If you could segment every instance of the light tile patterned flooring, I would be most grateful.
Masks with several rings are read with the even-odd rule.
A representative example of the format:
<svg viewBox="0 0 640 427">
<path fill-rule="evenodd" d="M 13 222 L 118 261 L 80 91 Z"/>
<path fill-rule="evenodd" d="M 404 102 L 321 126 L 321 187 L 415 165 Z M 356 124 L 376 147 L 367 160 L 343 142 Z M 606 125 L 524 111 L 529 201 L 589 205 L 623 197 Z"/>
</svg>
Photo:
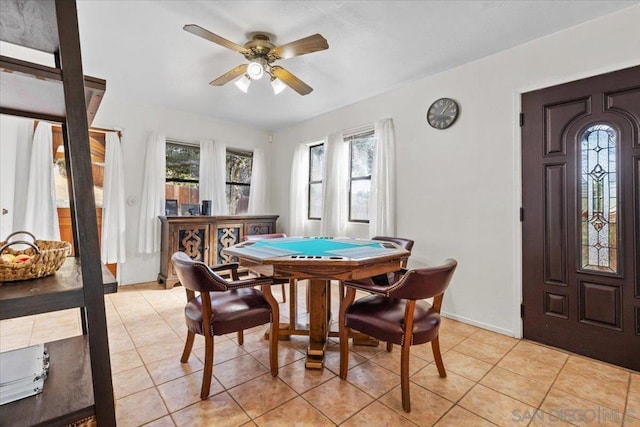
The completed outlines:
<svg viewBox="0 0 640 427">
<path fill-rule="evenodd" d="M 640 374 L 523 340 L 511 338 L 448 319 L 442 319 L 441 345 L 448 378 L 440 379 L 434 364 L 430 344 L 412 347 L 410 364 L 412 413 L 402 412 L 400 399 L 399 348 L 388 354 L 381 343 L 377 348 L 352 346 L 348 382 L 338 378 L 339 357 L 337 340 L 331 338 L 324 371 L 310 371 L 303 368 L 307 337 L 295 337 L 290 341 L 281 341 L 279 348 L 280 373 L 276 379 L 268 373 L 268 345 L 263 336 L 266 326 L 246 331 L 244 346 L 238 346 L 235 334 L 216 338 L 214 375 L 210 396 L 205 402 L 199 399 L 204 353 L 204 338 L 198 337 L 188 365 L 179 362 L 185 335 L 182 310 L 185 302 L 184 288 L 162 289 L 154 283 L 120 287 L 118 293 L 105 296 L 118 426 L 237 426 L 244 425 L 359 426 L 489 426 L 493 425 L 538 426 L 640 426 Z M 79 310 L 75 309 L 0 322 L 0 351 L 80 334 Z M 337 287 L 333 286 L 333 313 L 337 317 Z M 281 319 L 286 322 L 289 304 L 281 304 Z M 300 301 L 300 318 L 306 316 L 304 302 Z M 279 287 L 274 287 L 274 293 L 280 301 Z"/>
</svg>

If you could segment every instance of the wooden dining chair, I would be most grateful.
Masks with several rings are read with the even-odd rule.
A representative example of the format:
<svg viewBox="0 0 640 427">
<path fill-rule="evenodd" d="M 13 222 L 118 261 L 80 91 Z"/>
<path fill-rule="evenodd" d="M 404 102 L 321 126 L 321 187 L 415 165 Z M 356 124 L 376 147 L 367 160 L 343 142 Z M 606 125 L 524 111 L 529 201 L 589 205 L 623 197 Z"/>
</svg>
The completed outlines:
<svg viewBox="0 0 640 427">
<path fill-rule="evenodd" d="M 435 361 L 440 376 L 444 378 L 446 374 L 439 347 L 440 312 L 445 291 L 457 266 L 457 261 L 448 258 L 442 265 L 408 270 L 404 269 L 396 275 L 396 280 L 389 285 L 376 284 L 373 280 L 353 281 L 345 282 L 346 294 L 341 302 L 339 318 L 340 364 L 340 378 L 346 381 L 348 370 L 349 344 L 348 339 L 352 329 L 388 343 L 398 344 L 402 347 L 401 358 L 401 384 L 403 409 L 407 412 L 411 411 L 409 385 L 409 364 L 410 346 L 431 342 Z M 371 294 L 354 302 L 357 289 Z M 433 305 L 423 300 L 433 297 Z"/>
<path fill-rule="evenodd" d="M 270 288 L 273 284 L 272 277 L 262 276 L 239 280 L 237 272 L 238 264 L 234 263 L 211 266 L 193 260 L 183 252 L 175 252 L 171 259 L 179 280 L 186 290 L 187 301 L 184 312 L 187 329 L 187 337 L 181 359 L 182 364 L 187 362 L 191 353 L 196 333 L 205 337 L 205 360 L 200 398 L 204 400 L 208 398 L 213 368 L 214 352 L 214 336 L 237 332 L 239 344 L 243 345 L 243 330 L 264 324 L 270 323 L 270 365 L 271 375 L 275 377 L 278 373 L 278 336 L 279 314 L 278 304 L 271 293 Z M 225 270 L 231 270 L 231 280 L 226 280 L 216 273 Z M 255 289 L 254 286 L 260 286 L 261 290 Z"/>
<path fill-rule="evenodd" d="M 411 252 L 414 245 L 414 241 L 410 239 L 400 237 L 380 236 L 376 236 L 371 239 L 372 240 L 391 242 L 396 244 L 407 251 Z M 393 272 L 384 274 L 371 277 L 370 280 L 374 283 L 381 286 L 387 286 L 397 280 L 397 276 L 402 272 Z M 348 280 L 345 284 L 341 282 L 339 291 L 340 298 L 343 298 L 345 294 L 344 286 L 348 284 Z M 391 352 L 393 347 L 393 343 L 387 341 L 386 346 L 387 351 Z M 402 260 L 401 265 L 402 268 L 407 268 L 408 257 Z M 360 344 L 364 343 L 361 339 Z M 377 342 L 373 342 L 377 345 Z"/>
</svg>

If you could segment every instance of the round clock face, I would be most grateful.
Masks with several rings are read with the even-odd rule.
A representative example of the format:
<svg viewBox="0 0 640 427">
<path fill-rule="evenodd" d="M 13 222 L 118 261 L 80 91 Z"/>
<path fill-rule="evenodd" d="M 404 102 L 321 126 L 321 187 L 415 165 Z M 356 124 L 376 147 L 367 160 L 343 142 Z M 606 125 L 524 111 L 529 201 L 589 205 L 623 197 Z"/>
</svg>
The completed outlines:
<svg viewBox="0 0 640 427">
<path fill-rule="evenodd" d="M 437 129 L 445 129 L 451 126 L 457 118 L 459 112 L 459 108 L 457 102 L 449 98 L 441 98 L 433 102 L 433 103 L 429 108 L 427 114 L 427 120 L 430 126 Z"/>
</svg>

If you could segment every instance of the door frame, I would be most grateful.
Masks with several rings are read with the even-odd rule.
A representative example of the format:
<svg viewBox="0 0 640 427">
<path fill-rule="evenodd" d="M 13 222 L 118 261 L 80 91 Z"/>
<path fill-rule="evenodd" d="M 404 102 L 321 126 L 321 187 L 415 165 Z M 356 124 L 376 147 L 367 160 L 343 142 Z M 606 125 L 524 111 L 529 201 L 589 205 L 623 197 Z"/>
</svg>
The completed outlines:
<svg viewBox="0 0 640 427">
<path fill-rule="evenodd" d="M 522 110 L 522 94 L 529 92 L 585 79 L 639 65 L 636 61 L 628 61 L 563 77 L 546 78 L 526 86 L 518 87 L 513 93 L 514 119 L 513 123 L 514 141 L 514 173 L 513 178 L 515 198 L 514 215 L 514 250 L 514 277 L 517 277 L 513 308 L 514 318 L 513 331 L 515 338 L 523 339 L 524 322 L 521 316 L 521 305 L 523 301 L 523 288 L 524 284 L 522 255 L 523 236 L 522 223 L 520 219 L 520 209 L 523 203 L 522 174 L 522 135 L 520 123 L 520 114 Z"/>
</svg>

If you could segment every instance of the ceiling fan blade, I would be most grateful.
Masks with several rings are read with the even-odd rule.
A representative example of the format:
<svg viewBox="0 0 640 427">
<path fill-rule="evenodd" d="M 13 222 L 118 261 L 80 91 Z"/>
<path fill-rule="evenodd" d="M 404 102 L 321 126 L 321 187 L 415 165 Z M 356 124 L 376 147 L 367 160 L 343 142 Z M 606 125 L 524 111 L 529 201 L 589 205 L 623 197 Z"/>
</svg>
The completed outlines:
<svg viewBox="0 0 640 427">
<path fill-rule="evenodd" d="M 279 66 L 271 66 L 271 74 L 279 79 L 298 93 L 303 96 L 311 93 L 313 89 L 294 75 L 285 69 Z"/>
<path fill-rule="evenodd" d="M 203 38 L 213 42 L 227 48 L 241 53 L 246 53 L 249 51 L 242 46 L 226 39 L 203 28 L 197 25 L 193 24 L 187 24 L 182 28 L 186 31 Z"/>
<path fill-rule="evenodd" d="M 225 84 L 246 73 L 247 68 L 248 64 L 242 64 L 232 69 L 226 73 L 212 81 L 208 84 L 215 86 L 221 86 Z"/>
<path fill-rule="evenodd" d="M 324 37 L 319 34 L 315 34 L 274 48 L 268 54 L 276 59 L 286 59 L 301 55 L 323 50 L 328 49 L 328 42 Z"/>
</svg>

